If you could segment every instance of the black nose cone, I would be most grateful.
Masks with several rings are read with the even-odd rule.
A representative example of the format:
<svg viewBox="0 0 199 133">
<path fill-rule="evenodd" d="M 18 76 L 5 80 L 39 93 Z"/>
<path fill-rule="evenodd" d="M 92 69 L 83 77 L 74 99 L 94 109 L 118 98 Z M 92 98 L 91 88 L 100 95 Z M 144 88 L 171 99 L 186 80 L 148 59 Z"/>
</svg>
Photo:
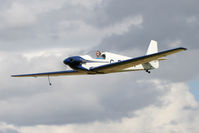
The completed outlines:
<svg viewBox="0 0 199 133">
<path fill-rule="evenodd" d="M 81 65 L 82 62 L 83 64 L 84 59 L 78 56 L 74 56 L 72 57 L 67 58 L 62 62 L 65 64 L 70 66 L 74 66 Z"/>
<path fill-rule="evenodd" d="M 70 59 L 68 58 L 63 61 L 64 64 L 69 65 L 70 63 Z"/>
</svg>

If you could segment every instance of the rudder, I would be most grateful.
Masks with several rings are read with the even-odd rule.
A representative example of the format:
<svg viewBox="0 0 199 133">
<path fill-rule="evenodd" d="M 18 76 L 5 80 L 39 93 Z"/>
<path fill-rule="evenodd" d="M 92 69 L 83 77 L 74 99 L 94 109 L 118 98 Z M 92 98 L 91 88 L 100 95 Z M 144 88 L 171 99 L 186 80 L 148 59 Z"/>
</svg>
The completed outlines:
<svg viewBox="0 0 199 133">
<path fill-rule="evenodd" d="M 147 49 L 146 55 L 155 54 L 153 53 L 158 53 L 158 46 L 157 41 L 153 40 L 152 39 L 149 45 L 148 50 Z M 149 65 L 147 62 L 144 66 L 143 64 L 144 68 L 149 67 L 152 69 L 156 69 L 159 68 L 159 61 L 158 60 L 154 60 L 154 61 L 149 62 Z"/>
</svg>

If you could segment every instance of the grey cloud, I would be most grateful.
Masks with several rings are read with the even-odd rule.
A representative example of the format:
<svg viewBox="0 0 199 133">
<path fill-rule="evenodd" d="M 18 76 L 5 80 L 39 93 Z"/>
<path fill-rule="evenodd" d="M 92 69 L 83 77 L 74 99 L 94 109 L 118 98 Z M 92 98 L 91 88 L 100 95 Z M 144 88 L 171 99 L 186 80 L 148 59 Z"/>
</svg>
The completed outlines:
<svg viewBox="0 0 199 133">
<path fill-rule="evenodd" d="M 141 78 L 149 78 L 149 76 L 142 72 L 138 74 L 134 73 L 128 73 L 108 75 L 98 76 L 76 76 L 51 78 L 53 84 L 52 88 L 48 86 L 47 78 L 11 78 L 9 74 L 18 73 L 28 73 L 45 71 L 62 70 L 64 69 L 57 65 L 56 58 L 52 55 L 50 56 L 34 58 L 29 61 L 24 57 L 14 54 L 4 54 L 1 58 L 1 63 L 11 58 L 14 62 L 7 62 L 2 65 L 1 69 L 0 108 L 1 108 L 0 115 L 1 121 L 11 124 L 18 125 L 27 125 L 50 124 L 83 123 L 88 122 L 120 119 L 124 116 L 128 116 L 129 112 L 143 108 L 151 104 L 160 104 L 158 97 L 166 93 L 154 88 L 157 88 L 149 83 L 142 84 L 136 82 Z M 141 94 L 144 98 L 140 97 Z"/>
<path fill-rule="evenodd" d="M 80 20 L 86 22 L 91 25 L 97 28 L 105 27 L 109 26 L 130 16 L 142 15 L 144 19 L 143 28 L 137 28 L 132 26 L 130 31 L 123 35 L 113 35 L 105 38 L 102 42 L 98 47 L 103 49 L 114 50 L 125 50 L 131 48 L 143 48 L 146 43 L 153 39 L 157 40 L 166 48 L 168 47 L 168 43 L 170 43 L 176 40 L 182 40 L 182 45 L 193 49 L 193 48 L 197 47 L 198 38 L 198 34 L 199 34 L 197 30 L 198 26 L 198 14 L 197 1 L 193 0 L 188 2 L 184 1 L 171 1 L 161 2 L 154 0 L 149 2 L 144 0 L 142 1 L 135 1 L 127 0 L 123 1 L 117 0 L 109 0 L 103 1 L 100 5 L 96 5 L 94 9 L 89 9 L 83 6 L 79 5 L 73 5 L 66 3 L 60 8 L 48 11 L 37 15 L 37 23 L 27 27 L 16 29 L 0 29 L 0 41 L 1 49 L 7 51 L 12 50 L 19 51 L 26 50 L 30 51 L 34 49 L 40 49 L 60 47 L 67 47 L 84 45 L 90 41 L 84 42 L 80 39 L 71 39 L 67 38 L 67 34 L 65 39 L 60 39 L 58 35 L 60 31 L 57 28 L 60 22 L 74 20 Z M 187 22 L 187 19 L 191 18 L 195 17 L 195 21 L 191 21 Z M 67 31 L 72 29 L 63 29 Z"/>
<path fill-rule="evenodd" d="M 197 68 L 198 70 L 199 65 L 197 60 L 196 57 L 198 57 L 198 50 L 187 50 L 189 51 L 184 51 L 186 52 L 175 54 L 177 55 L 168 56 L 168 59 L 169 60 L 160 62 L 160 68 L 155 72 L 153 76 L 160 79 L 165 79 L 176 82 L 179 81 L 184 82 L 188 82 L 196 77 L 197 77 L 198 73 Z"/>
<path fill-rule="evenodd" d="M 186 19 L 192 16 L 198 17 L 197 1 L 176 1 L 182 5 L 176 7 L 175 2 L 144 1 L 118 0 L 106 0 L 94 8 L 93 12 L 79 5 L 73 6 L 67 3 L 61 8 L 38 15 L 38 22 L 31 26 L 17 29 L 0 29 L 0 41 L 1 51 L 7 51 L 1 57 L 1 71 L 0 106 L 0 120 L 9 123 L 16 125 L 60 124 L 83 123 L 108 120 L 117 120 L 129 115 L 130 112 L 144 108 L 152 104 L 162 105 L 158 98 L 167 93 L 166 89 L 163 91 L 156 88 L 153 84 L 147 83 L 137 83 L 140 79 L 146 81 L 156 78 L 164 80 L 181 81 L 189 80 L 194 75 L 199 75 L 195 71 L 198 67 L 197 61 L 192 62 L 194 56 L 198 56 L 197 50 L 188 52 L 183 54 L 169 57 L 170 60 L 162 64 L 160 70 L 154 70 L 150 76 L 144 72 L 137 72 L 97 76 L 82 76 L 68 77 L 52 78 L 53 86 L 49 88 L 47 78 L 27 78 L 10 78 L 10 74 L 17 73 L 27 73 L 47 71 L 61 70 L 65 69 L 59 61 L 62 62 L 60 58 L 53 55 L 35 57 L 29 61 L 20 54 L 14 54 L 26 51 L 33 51 L 50 48 L 57 48 L 70 47 L 68 43 L 75 44 L 71 41 L 59 40 L 57 26 L 61 21 L 78 20 L 84 21 L 96 28 L 105 28 L 130 16 L 143 15 L 144 21 L 141 28 L 132 26 L 129 32 L 122 35 L 111 35 L 107 37 L 97 46 L 91 49 L 88 53 L 94 49 L 101 49 L 126 54 L 124 53 L 133 54 L 130 52 L 144 53 L 151 39 L 157 40 L 160 44 L 161 49 L 169 48 L 169 43 L 177 40 L 181 40 L 183 44 L 179 44 L 191 49 L 198 48 L 198 45 L 194 45 L 198 42 L 198 23 L 187 23 Z M 79 47 L 83 43 L 77 39 L 75 43 Z M 78 27 L 72 26 L 65 30 L 73 30 Z M 191 66 L 192 71 L 188 70 Z M 67 56 L 67 53 L 61 56 Z"/>
<path fill-rule="evenodd" d="M 20 133 L 16 130 L 12 129 L 5 129 L 1 131 L 0 129 L 0 133 Z"/>
<path fill-rule="evenodd" d="M 131 48 L 143 48 L 144 44 L 149 40 L 154 39 L 160 42 L 167 49 L 169 43 L 176 40 L 182 40 L 182 45 L 187 47 L 191 49 L 198 48 L 197 42 L 199 42 L 198 37 L 198 25 L 197 21 L 192 23 L 187 23 L 186 19 L 194 15 L 197 19 L 199 18 L 198 13 L 199 11 L 197 7 L 198 1 L 194 0 L 190 1 L 159 1 L 155 0 L 151 1 L 146 1 L 144 0 L 140 1 L 124 0 L 126 1 L 114 0 L 104 1 L 105 5 L 101 10 L 103 10 L 106 18 L 108 18 L 106 25 L 109 25 L 109 22 L 116 22 L 129 16 L 133 16 L 139 14 L 143 16 L 144 21 L 142 25 L 143 28 L 138 29 L 133 27 L 129 32 L 123 35 L 113 35 L 110 37 L 105 38 L 99 46 L 104 48 L 111 49 L 123 50 Z M 97 23 L 95 24 L 100 26 L 102 25 Z"/>
<path fill-rule="evenodd" d="M 0 29 L 0 41 L 1 51 L 21 51 L 19 52 L 38 50 L 50 48 L 71 47 L 77 46 L 82 46 L 82 43 L 84 44 L 84 42 L 81 42 L 83 40 L 76 39 L 72 39 L 67 36 L 63 39 L 64 38 L 59 38 L 59 35 L 61 31 L 69 31 L 73 30 L 72 25 L 69 28 L 71 29 L 67 29 L 59 23 L 75 20 L 83 21 L 89 16 L 90 12 L 90 10 L 85 7 L 81 5 L 73 5 L 69 3 L 65 3 L 62 7 L 55 9 L 50 10 L 46 12 L 36 13 L 33 11 L 31 12 L 35 15 L 36 21 L 36 22 L 30 25 L 22 27 L 5 27 Z M 7 5 L 8 7 L 11 6 L 12 2 L 11 2 Z M 28 7 L 30 5 L 27 5 L 27 9 Z M 4 19 L 2 18 L 0 17 L 0 19 Z M 1 12 L 3 11 L 2 9 Z M 10 18 L 13 19 L 15 18 Z"/>
<path fill-rule="evenodd" d="M 132 26 L 128 32 L 121 35 L 115 35 L 113 34 L 104 38 L 100 44 L 92 48 L 91 52 L 95 49 L 101 49 L 104 51 L 113 51 L 116 53 L 122 53 L 123 55 L 134 56 L 135 49 L 141 52 L 135 56 L 140 56 L 145 54 L 147 48 L 150 41 L 153 39 L 158 41 L 160 51 L 176 47 L 182 46 L 188 48 L 188 51 L 183 52 L 176 55 L 168 56 L 168 61 L 161 62 L 159 69 L 152 72 L 152 75 L 157 78 L 165 79 L 175 81 L 188 81 L 197 76 L 198 74 L 197 70 L 198 66 L 197 53 L 199 39 L 198 40 L 199 30 L 198 32 L 199 27 L 198 22 L 199 18 L 198 13 L 199 11 L 197 6 L 199 2 L 195 0 L 187 1 L 160 1 L 156 0 L 148 1 L 144 0 L 140 1 L 124 0 L 126 1 L 116 0 L 103 1 L 103 5 L 100 5 L 99 11 L 101 9 L 103 13 L 101 17 L 107 19 L 103 23 L 97 22 L 93 22 L 93 26 L 102 27 L 110 25 L 128 17 L 138 15 L 142 15 L 143 19 L 142 28 Z M 173 43 L 179 41 L 177 45 L 170 45 Z"/>
<path fill-rule="evenodd" d="M 12 0 L 5 0 L 7 1 L 2 1 L 2 4 L 0 6 L 0 11 L 9 7 L 9 5 L 14 1 Z"/>
</svg>

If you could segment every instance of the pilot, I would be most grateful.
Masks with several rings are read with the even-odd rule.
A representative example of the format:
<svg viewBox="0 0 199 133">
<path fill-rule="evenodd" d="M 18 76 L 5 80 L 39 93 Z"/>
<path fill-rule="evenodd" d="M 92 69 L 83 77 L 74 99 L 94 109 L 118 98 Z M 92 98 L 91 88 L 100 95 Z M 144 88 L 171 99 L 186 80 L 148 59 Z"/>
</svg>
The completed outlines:
<svg viewBox="0 0 199 133">
<path fill-rule="evenodd" d="M 98 51 L 96 53 L 96 59 L 104 59 L 101 55 L 101 53 L 102 52 Z"/>
</svg>

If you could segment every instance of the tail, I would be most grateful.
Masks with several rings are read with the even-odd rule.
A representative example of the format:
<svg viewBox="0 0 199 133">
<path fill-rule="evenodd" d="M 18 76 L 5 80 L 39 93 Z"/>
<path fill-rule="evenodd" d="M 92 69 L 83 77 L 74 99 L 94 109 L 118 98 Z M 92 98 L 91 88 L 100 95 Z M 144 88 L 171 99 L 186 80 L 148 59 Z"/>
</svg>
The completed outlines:
<svg viewBox="0 0 199 133">
<path fill-rule="evenodd" d="M 148 48 L 146 55 L 155 54 L 153 53 L 158 53 L 158 48 L 157 41 L 151 40 L 151 41 Z M 159 60 L 155 60 L 153 61 L 152 61 L 148 63 L 143 64 L 143 66 L 146 70 L 155 69 L 159 68 Z"/>
<path fill-rule="evenodd" d="M 151 41 L 148 48 L 146 55 L 148 55 L 153 54 L 158 52 L 158 48 L 157 41 L 151 40 Z"/>
</svg>

